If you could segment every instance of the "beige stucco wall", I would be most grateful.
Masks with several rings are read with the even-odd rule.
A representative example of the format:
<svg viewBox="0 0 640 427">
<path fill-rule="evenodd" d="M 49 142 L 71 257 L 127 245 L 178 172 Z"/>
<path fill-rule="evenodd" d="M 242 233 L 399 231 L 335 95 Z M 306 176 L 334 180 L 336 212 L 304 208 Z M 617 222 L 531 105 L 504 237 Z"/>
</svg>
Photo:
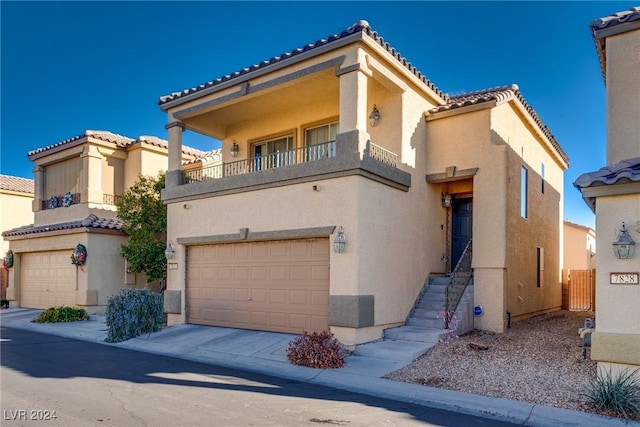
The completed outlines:
<svg viewBox="0 0 640 427">
<path fill-rule="evenodd" d="M 596 272 L 596 300 L 597 304 L 596 325 L 592 346 L 592 358 L 598 360 L 600 369 L 620 369 L 626 367 L 640 368 L 640 301 L 640 285 L 616 285 L 610 283 L 610 274 L 614 272 L 623 272 L 640 273 L 640 252 L 638 248 L 640 241 L 640 194 L 615 196 L 602 196 L 597 198 L 596 207 L 596 230 L 600 250 L 598 254 Z M 614 256 L 611 244 L 616 240 L 617 233 L 623 221 L 629 225 L 630 235 L 636 242 L 636 254 L 633 259 L 621 260 Z"/>
<path fill-rule="evenodd" d="M 564 230 L 564 268 L 575 270 L 589 270 L 595 268 L 595 258 L 596 254 L 595 241 L 595 232 L 589 228 L 575 224 L 570 223 L 565 221 L 563 226 Z"/>
<path fill-rule="evenodd" d="M 33 194 L 20 193 L 0 190 L 0 206 L 3 206 L 0 210 L 0 232 L 6 231 L 15 228 L 33 223 L 33 215 L 32 208 Z M 0 254 L 3 255 L 9 248 L 9 242 L 0 238 Z"/>
<path fill-rule="evenodd" d="M 493 108 L 473 111 L 428 121 L 427 173 L 442 173 L 447 166 L 454 166 L 459 170 L 479 168 L 473 179 L 473 238 L 474 304 L 483 306 L 485 314 L 475 319 L 475 327 L 486 330 L 503 331 L 506 325 L 508 310 L 514 319 L 535 313 L 559 308 L 561 304 L 561 233 L 562 211 L 563 163 L 544 147 L 542 138 L 533 133 L 517 110 L 508 103 Z M 522 219 L 520 213 L 520 168 L 524 165 L 529 169 L 529 219 Z M 545 285 L 540 288 L 536 288 L 536 247 L 543 247 L 545 252 Z M 540 166 L 545 163 L 545 194 L 540 194 Z"/>
<path fill-rule="evenodd" d="M 636 30 L 606 37 L 606 89 L 607 111 L 607 164 L 613 164 L 628 158 L 640 157 L 640 81 L 638 75 L 640 68 L 640 28 Z"/>
</svg>

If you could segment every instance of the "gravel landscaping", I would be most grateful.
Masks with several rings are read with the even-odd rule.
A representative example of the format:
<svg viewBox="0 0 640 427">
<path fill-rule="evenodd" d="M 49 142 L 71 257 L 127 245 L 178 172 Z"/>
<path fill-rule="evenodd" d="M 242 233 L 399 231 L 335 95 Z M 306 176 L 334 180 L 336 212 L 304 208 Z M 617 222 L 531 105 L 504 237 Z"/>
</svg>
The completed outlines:
<svg viewBox="0 0 640 427">
<path fill-rule="evenodd" d="M 438 344 L 405 368 L 388 374 L 385 378 L 429 386 L 562 408 L 591 412 L 584 395 L 588 391 L 590 382 L 596 375 L 596 362 L 590 361 L 588 351 L 586 361 L 582 355 L 581 340 L 578 335 L 578 328 L 582 327 L 586 318 L 594 318 L 594 312 L 571 312 L 563 310 L 516 322 L 503 334 L 493 334 L 474 331 L 453 341 Z"/>
</svg>

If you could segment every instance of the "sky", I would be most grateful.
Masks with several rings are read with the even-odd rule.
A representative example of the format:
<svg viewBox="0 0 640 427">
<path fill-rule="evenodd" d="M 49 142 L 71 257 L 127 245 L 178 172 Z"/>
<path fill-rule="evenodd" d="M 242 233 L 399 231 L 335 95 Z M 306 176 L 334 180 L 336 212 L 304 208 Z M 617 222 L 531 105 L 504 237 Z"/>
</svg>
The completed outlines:
<svg viewBox="0 0 640 427">
<path fill-rule="evenodd" d="M 570 167 L 566 172 L 564 218 L 593 228 L 596 220 L 572 184 L 581 173 L 595 171 L 605 165 L 605 88 L 589 25 L 592 20 L 635 6 L 630 2 L 594 2 L 450 1 L 262 2 L 81 1 L 61 2 L 1 1 L 0 116 L 0 173 L 33 179 L 32 166 L 26 152 L 82 134 L 86 129 L 105 130 L 133 138 L 148 134 L 167 139 L 166 116 L 157 105 L 158 97 L 196 86 L 336 33 L 363 19 L 441 90 L 452 95 L 515 83 L 570 157 Z M 212 140 L 185 131 L 184 144 L 207 151 L 217 147 Z"/>
</svg>

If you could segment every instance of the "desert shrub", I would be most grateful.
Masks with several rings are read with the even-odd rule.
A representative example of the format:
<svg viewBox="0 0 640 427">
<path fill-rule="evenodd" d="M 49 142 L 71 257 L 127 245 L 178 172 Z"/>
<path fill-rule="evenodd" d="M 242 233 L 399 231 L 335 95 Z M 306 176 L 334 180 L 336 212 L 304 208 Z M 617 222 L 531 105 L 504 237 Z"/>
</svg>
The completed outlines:
<svg viewBox="0 0 640 427">
<path fill-rule="evenodd" d="M 626 418 L 640 418 L 640 377 L 637 370 L 629 370 L 625 369 L 614 375 L 609 370 L 598 375 L 591 383 L 590 389 L 587 397 L 593 408 L 600 412 L 624 416 Z"/>
<path fill-rule="evenodd" d="M 305 331 L 303 335 L 296 336 L 289 344 L 287 351 L 288 360 L 293 364 L 315 368 L 339 368 L 344 366 L 345 360 L 344 352 L 340 344 L 333 334 L 327 331 L 309 333 Z"/>
<path fill-rule="evenodd" d="M 79 308 L 60 306 L 62 307 L 51 307 L 45 310 L 31 321 L 35 323 L 48 323 L 69 322 L 73 322 L 83 320 L 89 320 L 89 317 L 85 309 Z"/>
<path fill-rule="evenodd" d="M 163 321 L 163 304 L 162 295 L 151 291 L 147 289 L 122 289 L 119 295 L 115 295 L 109 298 L 105 314 L 108 333 L 105 342 L 121 342 L 148 332 L 154 332 L 159 330 Z"/>
</svg>

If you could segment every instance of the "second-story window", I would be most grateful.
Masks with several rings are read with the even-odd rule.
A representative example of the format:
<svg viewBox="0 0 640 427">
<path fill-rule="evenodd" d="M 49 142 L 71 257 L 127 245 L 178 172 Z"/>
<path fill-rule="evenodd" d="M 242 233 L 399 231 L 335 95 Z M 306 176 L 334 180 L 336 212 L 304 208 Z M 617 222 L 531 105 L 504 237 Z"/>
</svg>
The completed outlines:
<svg viewBox="0 0 640 427">
<path fill-rule="evenodd" d="M 521 187 L 520 199 L 521 207 L 521 218 L 528 218 L 528 196 L 527 192 L 528 186 L 528 171 L 526 167 L 522 166 L 521 171 L 521 183 L 520 181 Z"/>
<path fill-rule="evenodd" d="M 269 168 L 286 166 L 292 163 L 292 155 L 291 151 L 293 147 L 293 136 L 285 136 L 258 142 L 252 145 L 252 154 L 254 158 L 254 170 L 260 170 Z"/>
<path fill-rule="evenodd" d="M 315 160 L 335 156 L 335 144 L 336 136 L 339 131 L 338 122 L 330 123 L 306 129 L 305 132 L 305 140 L 307 160 Z"/>
</svg>

